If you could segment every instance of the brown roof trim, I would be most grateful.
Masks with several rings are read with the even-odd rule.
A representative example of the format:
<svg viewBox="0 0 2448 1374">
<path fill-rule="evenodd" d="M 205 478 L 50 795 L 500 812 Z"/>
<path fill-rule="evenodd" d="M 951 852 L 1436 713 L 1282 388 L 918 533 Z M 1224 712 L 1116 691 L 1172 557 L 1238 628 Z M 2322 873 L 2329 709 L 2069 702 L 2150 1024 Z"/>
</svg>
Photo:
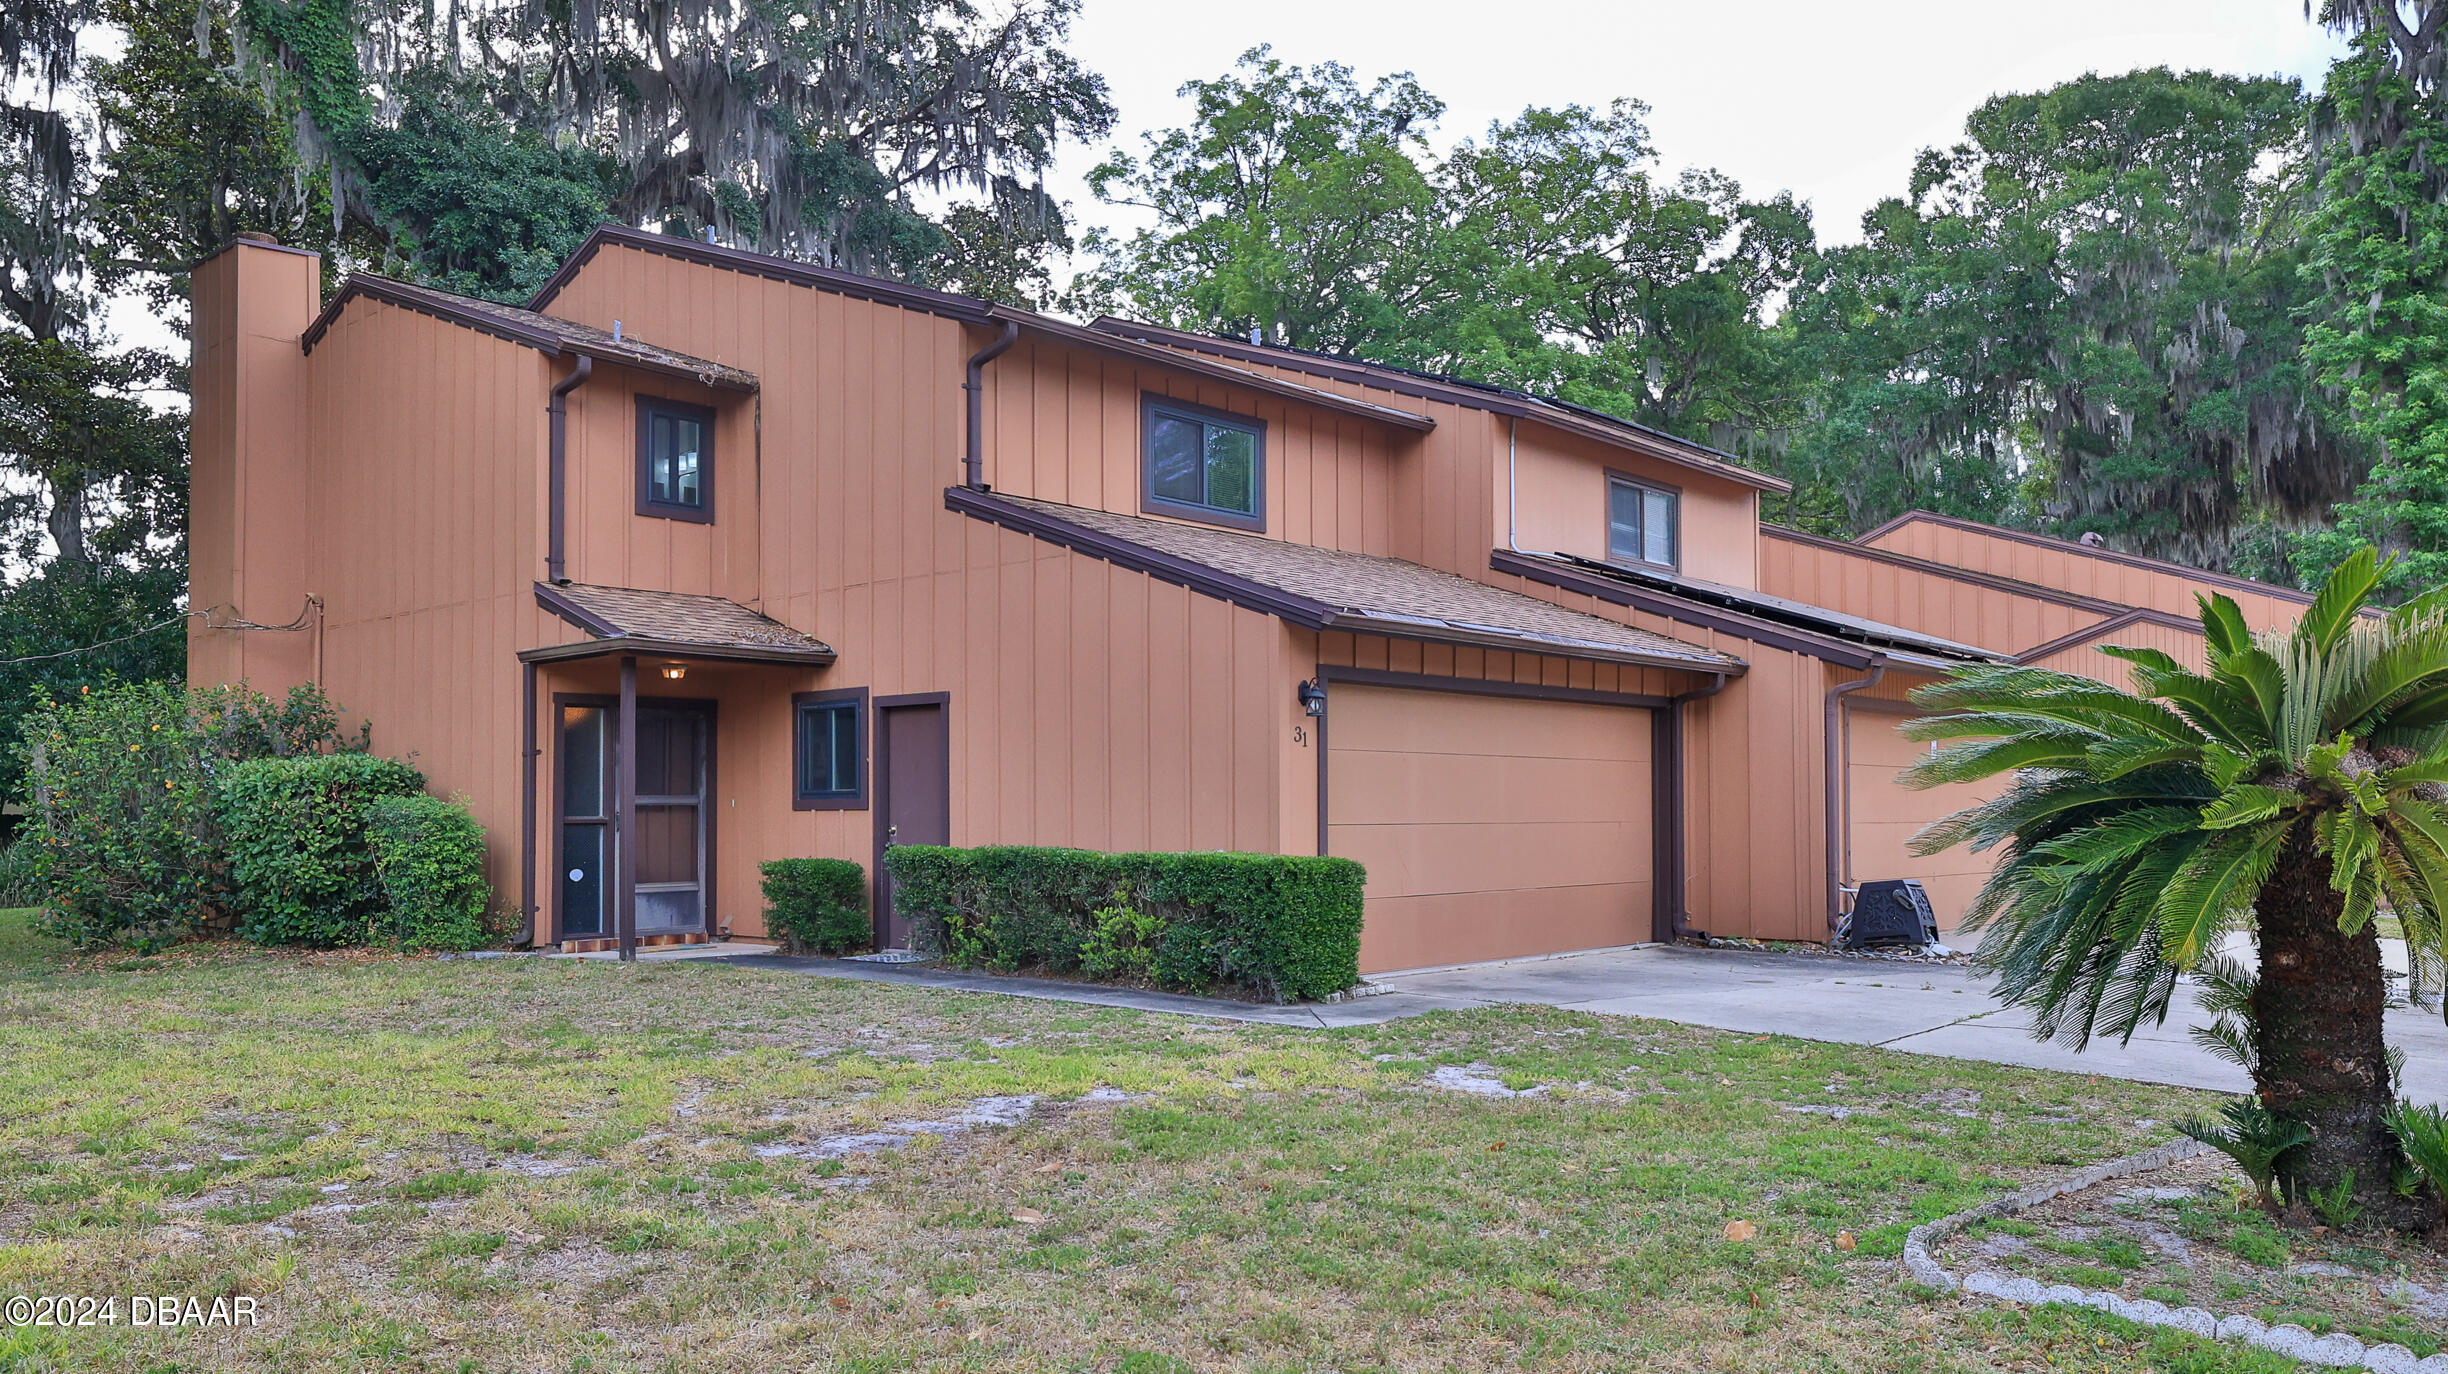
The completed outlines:
<svg viewBox="0 0 2448 1374">
<path fill-rule="evenodd" d="M 607 223 L 596 228 L 584 243 L 529 300 L 526 308 L 541 312 L 604 246 L 610 245 L 915 310 L 973 323 L 988 323 L 993 305 L 983 300 L 812 265 L 795 260 Z"/>
<path fill-rule="evenodd" d="M 2147 608 L 2130 608 L 2121 613 L 2016 654 L 2010 661 L 2017 665 L 2026 665 L 2069 648 L 2077 647 L 2134 624 L 2150 624 L 2202 635 L 2200 622 L 2166 612 Z"/>
<path fill-rule="evenodd" d="M 996 306 L 993 313 L 996 320 L 1018 324 L 1023 330 L 1064 343 L 1202 377 L 1246 390 L 1283 397 L 1308 405 L 1373 420 L 1415 432 L 1432 431 L 1438 422 L 1431 416 L 1382 405 L 1189 355 L 1178 349 L 1159 346 L 1096 331 L 1027 312 Z"/>
<path fill-rule="evenodd" d="M 528 310 L 542 311 L 599 250 L 608 245 L 936 315 L 975 325 L 1012 324 L 1039 336 L 1327 409 L 1419 432 L 1436 427 L 1432 417 L 1345 396 L 1244 369 L 1185 356 L 1181 351 L 1100 333 L 1034 313 L 971 298 L 812 265 L 770 255 L 608 225 L 600 227 L 529 302 Z"/>
<path fill-rule="evenodd" d="M 1775 623 L 1719 608 L 1703 605 L 1643 586 L 1608 578 L 1539 557 L 1500 549 L 1491 551 L 1490 569 L 1681 623 L 1711 629 L 1747 641 L 1858 670 L 1882 659 L 1894 659 L 1898 653 Z"/>
<path fill-rule="evenodd" d="M 779 666 L 822 667 L 837 661 L 833 651 L 799 650 L 774 647 L 717 645 L 695 642 L 625 636 L 575 641 L 561 645 L 543 646 L 520 651 L 516 657 L 524 663 L 548 663 L 609 656 L 627 656 L 734 662 Z"/>
<path fill-rule="evenodd" d="M 739 391 L 756 391 L 756 379 L 737 369 L 707 362 L 694 369 L 681 361 L 661 361 L 629 349 L 598 347 L 470 305 L 462 306 L 454 295 L 367 274 L 351 274 L 337 294 L 300 336 L 301 350 L 310 355 L 349 303 L 363 297 L 534 349 L 551 358 L 569 354 L 591 357 L 606 364 L 642 370 L 718 388 Z M 685 356 L 657 347 L 657 351 L 682 360 Z"/>
<path fill-rule="evenodd" d="M 2234 575 L 2195 568 L 2175 562 L 2136 555 L 1916 509 L 1893 518 L 1858 537 L 1855 543 L 1866 544 L 1916 520 L 2051 550 L 2090 557 L 2148 571 L 2158 572 L 2231 590 L 2242 591 L 2308 605 L 2314 597 L 2309 593 Z"/>
<path fill-rule="evenodd" d="M 1923 558 L 1821 536 L 1763 521 L 1759 527 L 1762 535 L 1943 578 L 2048 602 L 2112 615 L 2131 608 L 2121 603 L 1976 570 L 1965 569 Z"/>
<path fill-rule="evenodd" d="M 802 666 L 823 666 L 836 662 L 837 654 L 828 646 L 793 647 L 777 645 L 745 645 L 687 641 L 627 634 L 621 627 L 588 609 L 549 584 L 535 583 L 533 589 L 539 606 L 594 638 L 519 651 L 517 658 L 528 663 L 565 661 L 614 654 L 630 654 Z"/>
<path fill-rule="evenodd" d="M 539 606 L 576 627 L 600 638 L 618 638 L 624 636 L 621 627 L 591 611 L 549 584 L 536 583 L 533 592 Z"/>
<path fill-rule="evenodd" d="M 1675 698 L 1650 694 L 1616 692 L 1496 679 L 1472 678 L 1337 665 L 1320 665 L 1318 675 L 1324 682 L 1412 690 L 1653 709 L 1669 707 Z"/>
<path fill-rule="evenodd" d="M 1730 656 L 1694 657 L 1644 653 L 1632 649 L 1351 611 L 1060 519 L 987 492 L 957 486 L 945 489 L 945 509 L 1038 538 L 1087 556 L 1313 630 L 1334 630 L 1411 641 L 1472 646 L 1706 674 L 1740 675 L 1746 666 Z"/>
<path fill-rule="evenodd" d="M 1533 397 L 1434 379 L 1361 361 L 1225 339 L 1107 315 L 1089 323 L 1087 330 L 1144 341 L 1170 350 L 1205 353 L 1235 361 L 1252 362 L 1515 418 L 1524 418 L 1677 465 L 1753 487 L 1781 493 L 1791 490 L 1790 482 L 1711 455 L 1708 450 L 1666 434 L 1611 417 L 1601 421 Z"/>
</svg>

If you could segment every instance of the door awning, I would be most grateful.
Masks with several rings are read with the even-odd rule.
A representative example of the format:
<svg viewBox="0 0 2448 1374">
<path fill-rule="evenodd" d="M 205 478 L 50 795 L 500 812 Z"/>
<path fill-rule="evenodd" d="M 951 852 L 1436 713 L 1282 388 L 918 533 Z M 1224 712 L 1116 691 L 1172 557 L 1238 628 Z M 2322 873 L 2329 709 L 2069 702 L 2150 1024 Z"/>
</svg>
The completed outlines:
<svg viewBox="0 0 2448 1374">
<path fill-rule="evenodd" d="M 587 639 L 523 650 L 518 656 L 523 662 L 540 663 L 621 655 L 658 656 L 795 666 L 824 666 L 836 661 L 836 652 L 822 641 L 737 602 L 716 596 L 571 583 L 534 585 L 538 605 L 589 635 Z"/>
</svg>

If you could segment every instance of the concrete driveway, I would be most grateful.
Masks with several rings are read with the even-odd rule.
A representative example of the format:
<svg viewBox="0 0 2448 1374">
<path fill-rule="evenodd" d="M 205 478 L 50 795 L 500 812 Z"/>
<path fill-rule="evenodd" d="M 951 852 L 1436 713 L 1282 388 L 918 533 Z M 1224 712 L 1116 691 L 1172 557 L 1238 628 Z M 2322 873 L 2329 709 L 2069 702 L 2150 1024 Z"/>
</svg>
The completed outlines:
<svg viewBox="0 0 2448 1374">
<path fill-rule="evenodd" d="M 2186 983 L 2180 985 L 2166 1025 L 2145 1027 L 2128 1045 L 2106 1040 L 2081 1051 L 2031 1038 L 2028 1015 L 2001 1007 L 1989 997 L 1986 977 L 1964 966 L 1659 946 L 1379 978 L 1393 992 L 1347 1005 L 1360 1019 L 1377 1020 L 1379 1011 L 1403 1015 L 1434 1006 L 1472 1006 L 1503 1002 L 1541 1003 L 1597 1013 L 1642 1016 L 1751 1033 L 1775 1033 L 1941 1056 L 2231 1091 L 2249 1087 L 2244 1072 L 2194 1046 L 2189 1027 L 2206 1022 Z M 2420 1101 L 2448 1101 L 2448 1027 L 2432 1012 L 2398 1012 L 2389 1015 L 2389 1040 L 2406 1051 L 2405 1089 Z"/>
<path fill-rule="evenodd" d="M 2238 1092 L 2249 1086 L 2245 1073 L 2192 1045 L 2188 1028 L 2207 1020 L 2182 984 L 2166 1026 L 2144 1028 L 2129 1044 L 2097 1042 L 2084 1052 L 2032 1039 L 2025 1014 L 2001 1008 L 1989 997 L 1986 978 L 1965 966 L 1673 947 L 1637 948 L 1374 978 L 1386 992 L 1341 1003 L 1277 1006 L 1039 979 L 938 970 L 924 966 L 752 954 L 739 962 L 830 977 L 892 982 L 1257 1022 L 1326 1027 L 1373 1024 L 1436 1011 L 1513 1003 L 1543 1004 L 1596 1013 L 1646 1017 L 1749 1033 L 1773 1033 L 1940 1056 Z M 2406 1094 L 2419 1101 L 2448 1101 L 2448 1030 L 2436 1014 L 2408 1012 L 2389 1016 L 2390 1042 L 2406 1050 Z"/>
</svg>

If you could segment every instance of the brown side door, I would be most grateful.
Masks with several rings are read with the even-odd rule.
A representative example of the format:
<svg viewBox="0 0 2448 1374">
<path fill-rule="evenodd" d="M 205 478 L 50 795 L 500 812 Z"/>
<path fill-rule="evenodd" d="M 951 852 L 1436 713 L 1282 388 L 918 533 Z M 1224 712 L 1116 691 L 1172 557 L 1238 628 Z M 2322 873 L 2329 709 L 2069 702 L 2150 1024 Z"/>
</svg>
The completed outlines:
<svg viewBox="0 0 2448 1374">
<path fill-rule="evenodd" d="M 900 949 L 909 947 L 910 923 L 895 907 L 891 875 L 883 861 L 884 851 L 897 844 L 949 844 L 950 812 L 948 698 L 941 693 L 920 696 L 880 697 L 874 701 L 877 803 L 875 809 L 875 937 L 879 949 Z"/>
</svg>

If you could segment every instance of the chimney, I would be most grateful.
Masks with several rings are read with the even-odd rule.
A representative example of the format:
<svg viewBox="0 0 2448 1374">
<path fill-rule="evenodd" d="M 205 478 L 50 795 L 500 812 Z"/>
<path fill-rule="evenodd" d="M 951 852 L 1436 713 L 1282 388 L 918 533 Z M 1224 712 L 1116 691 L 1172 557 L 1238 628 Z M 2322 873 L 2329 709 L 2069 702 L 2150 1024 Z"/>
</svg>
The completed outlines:
<svg viewBox="0 0 2448 1374">
<path fill-rule="evenodd" d="M 233 622 L 283 626 L 301 618 L 307 594 L 306 363 L 299 338 L 320 310 L 321 257 L 257 234 L 244 234 L 193 269 L 191 323 L 190 611 L 211 613 L 188 622 L 188 681 L 195 686 L 243 682 L 274 697 L 315 678 L 314 633 L 240 629 Z"/>
</svg>

